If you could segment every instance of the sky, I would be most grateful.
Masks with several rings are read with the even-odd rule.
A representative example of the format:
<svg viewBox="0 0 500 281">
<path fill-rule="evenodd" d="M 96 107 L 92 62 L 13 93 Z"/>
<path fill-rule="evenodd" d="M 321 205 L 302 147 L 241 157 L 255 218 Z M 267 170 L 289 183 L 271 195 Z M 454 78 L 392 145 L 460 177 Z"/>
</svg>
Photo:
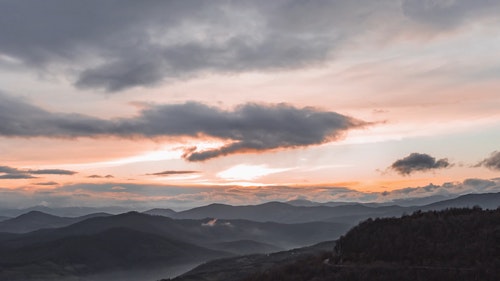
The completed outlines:
<svg viewBox="0 0 500 281">
<path fill-rule="evenodd" d="M 339 0 L 213 1 L 99 0 L 77 1 L 55 0 L 0 0 L 0 207 L 124 206 L 131 208 L 164 207 L 183 209 L 213 203 L 241 205 L 300 199 L 322 202 L 333 201 L 392 202 L 403 199 L 456 196 L 464 193 L 500 192 L 500 13 L 500 0 Z"/>
</svg>

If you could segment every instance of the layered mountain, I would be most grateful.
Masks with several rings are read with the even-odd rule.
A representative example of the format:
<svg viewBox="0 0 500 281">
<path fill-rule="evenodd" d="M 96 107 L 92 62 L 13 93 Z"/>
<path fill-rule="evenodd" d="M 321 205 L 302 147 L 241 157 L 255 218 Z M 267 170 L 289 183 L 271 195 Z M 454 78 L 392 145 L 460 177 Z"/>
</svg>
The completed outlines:
<svg viewBox="0 0 500 281">
<path fill-rule="evenodd" d="M 332 238 L 338 237 L 348 229 L 349 225 L 323 222 L 296 224 L 265 223 L 242 220 L 220 220 L 214 219 L 192 220 L 177 220 L 160 216 L 152 216 L 135 212 L 129 212 L 121 215 L 91 218 L 62 228 L 44 229 L 24 234 L 0 233 L 0 280 L 29 280 L 35 276 L 41 276 L 46 280 L 55 277 L 51 274 L 57 274 L 58 278 L 73 276 L 85 278 L 92 275 L 113 271 L 136 270 L 153 267 L 168 267 L 200 263 L 214 258 L 251 253 L 266 253 L 282 249 L 312 244 Z M 25 276 L 22 272 L 36 275 Z"/>
<path fill-rule="evenodd" d="M 97 213 L 118 214 L 131 211 L 131 209 L 129 208 L 113 206 L 109 207 L 102 207 L 98 208 L 90 207 L 65 207 L 53 208 L 45 206 L 33 206 L 33 207 L 18 209 L 14 209 L 0 208 L 0 216 L 5 216 L 10 218 L 18 216 L 33 211 L 37 211 L 56 216 L 65 217 L 79 217 Z"/>
<path fill-rule="evenodd" d="M 0 258 L 0 280 L 31 280 L 35 279 L 52 280 L 74 276 L 91 279 L 97 273 L 130 269 L 153 268 L 196 263 L 231 255 L 224 252 L 212 250 L 178 240 L 155 234 L 124 228 L 110 228 L 101 232 L 84 235 L 72 235 L 34 244 L 1 247 L 2 251 Z"/>
<path fill-rule="evenodd" d="M 117 215 L 97 214 L 81 217 L 62 217 L 34 211 L 0 222 L 0 280 L 120 280 L 135 281 L 148 279 L 153 280 L 176 275 L 209 260 L 238 255 L 238 259 L 218 260 L 201 266 L 183 278 L 201 276 L 205 279 L 184 279 L 189 280 L 234 280 L 227 276 L 240 276 L 236 272 L 248 272 L 251 279 L 255 268 L 270 270 L 274 264 L 287 266 L 284 262 L 295 261 L 295 257 L 302 256 L 302 251 L 289 251 L 276 254 L 272 252 L 310 245 L 323 241 L 337 239 L 357 222 L 369 218 L 384 218 L 369 221 L 396 220 L 391 227 L 393 233 L 400 233 L 393 238 L 377 235 L 382 228 L 373 227 L 358 234 L 365 233 L 367 241 L 380 236 L 384 243 L 391 243 L 411 237 L 411 233 L 419 233 L 411 223 L 406 225 L 405 232 L 401 232 L 398 219 L 390 218 L 423 210 L 433 210 L 432 215 L 440 210 L 454 207 L 479 206 L 495 210 L 500 204 L 500 193 L 466 195 L 453 199 L 415 207 L 387 206 L 375 204 L 350 204 L 338 202 L 329 206 L 300 202 L 285 203 L 273 202 L 259 205 L 237 206 L 214 204 L 180 212 L 167 209 L 153 209 L 145 213 L 131 212 Z M 445 236 L 461 230 L 452 228 L 461 223 L 458 219 L 455 224 L 445 228 L 428 226 L 422 235 L 435 232 Z M 482 238 L 493 245 L 498 242 L 495 233 Z M 392 247 L 384 244 L 379 250 L 373 249 L 373 253 L 386 251 Z M 333 245 L 329 243 L 330 252 L 325 259 L 333 259 L 331 252 Z M 309 259 L 314 263 L 325 256 Z M 413 250 L 424 249 L 419 243 Z M 439 217 L 442 224 L 446 217 Z M 340 266 L 327 262 L 329 266 Z M 293 206 L 306 204 L 310 206 Z M 254 255 L 241 257 L 246 254 Z"/>
<path fill-rule="evenodd" d="M 399 216 L 419 210 L 439 210 L 456 207 L 466 207 L 479 206 L 483 208 L 494 209 L 500 206 L 500 193 L 487 193 L 485 194 L 472 194 L 460 196 L 456 198 L 437 202 L 430 204 L 419 206 L 408 206 L 404 207 L 396 205 L 390 205 L 374 203 L 356 203 L 340 202 L 318 203 L 305 200 L 301 200 L 291 201 L 287 203 L 273 202 L 258 205 L 234 206 L 223 204 L 213 204 L 184 211 L 178 212 L 168 209 L 154 209 L 146 212 L 149 213 L 179 219 L 201 219 L 209 217 L 223 219 L 243 219 L 261 222 L 298 223 L 321 221 L 344 223 L 354 225 L 363 220 L 372 217 L 386 217 Z M 436 197 L 429 201 L 437 200 L 440 197 Z M 427 200 L 422 199 L 418 202 L 426 202 Z M 417 202 L 413 200 L 410 202 Z"/>
<path fill-rule="evenodd" d="M 209 217 L 232 220 L 233 219 L 242 219 L 260 222 L 299 223 L 319 221 L 327 221 L 352 224 L 357 222 L 357 220 L 372 216 L 385 216 L 396 215 L 404 212 L 405 208 L 397 206 L 367 207 L 361 204 L 350 204 L 333 207 L 327 206 L 294 206 L 286 203 L 276 202 L 270 202 L 266 204 L 242 206 L 234 206 L 223 204 L 213 204 L 184 211 L 175 213 L 169 212 L 165 212 L 166 216 L 178 219 L 201 219 Z M 156 214 L 162 214 L 157 209 Z"/>
<path fill-rule="evenodd" d="M 109 214 L 103 213 L 97 213 L 79 217 L 61 217 L 48 214 L 38 211 L 31 211 L 14 218 L 5 220 L 0 222 L 0 232 L 20 233 L 24 233 L 34 231 L 39 229 L 48 228 L 55 228 L 67 226 L 93 217 L 98 217 L 109 216 Z"/>
</svg>

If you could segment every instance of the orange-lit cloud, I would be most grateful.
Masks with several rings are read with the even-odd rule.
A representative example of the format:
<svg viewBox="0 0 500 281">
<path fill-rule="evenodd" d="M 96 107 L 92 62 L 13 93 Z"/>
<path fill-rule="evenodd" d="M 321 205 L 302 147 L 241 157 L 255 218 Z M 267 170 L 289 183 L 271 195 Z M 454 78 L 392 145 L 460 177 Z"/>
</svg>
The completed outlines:
<svg viewBox="0 0 500 281">
<path fill-rule="evenodd" d="M 236 107 L 233 111 L 226 111 L 199 103 L 192 102 L 180 104 L 153 106 L 142 110 L 137 117 L 107 120 L 82 115 L 53 113 L 15 99 L 0 94 L 0 116 L 5 121 L 0 126 L 0 135 L 8 137 L 38 137 L 61 138 L 114 136 L 124 138 L 140 137 L 144 138 L 171 137 L 187 137 L 196 138 L 206 136 L 229 141 L 229 143 L 217 148 L 200 151 L 195 147 L 184 152 L 183 157 L 189 161 L 202 161 L 222 156 L 250 151 L 257 152 L 283 148 L 305 147 L 339 139 L 349 130 L 372 125 L 367 122 L 333 112 L 323 111 L 313 108 L 298 108 L 284 104 L 273 105 L 247 104 Z"/>
<path fill-rule="evenodd" d="M 373 192 L 359 191 L 350 188 L 330 186 L 254 186 L 250 187 L 234 186 L 205 187 L 189 186 L 182 187 L 165 185 L 145 185 L 124 183 L 118 184 L 79 184 L 43 189 L 24 188 L 14 189 L 0 189 L 0 203 L 4 206 L 24 206 L 37 205 L 44 201 L 47 206 L 57 207 L 64 206 L 76 206 L 86 202 L 86 205 L 95 206 L 126 205 L 132 208 L 142 209 L 167 206 L 182 209 L 212 203 L 222 203 L 240 205 L 257 204 L 272 201 L 286 202 L 291 200 L 302 199 L 318 202 L 387 202 L 396 204 L 421 198 L 425 199 L 434 197 L 443 199 L 473 192 L 494 192 L 500 188 L 500 183 L 498 179 L 491 180 L 473 178 L 458 182 L 448 182 L 440 185 L 430 184 L 420 186 Z"/>
</svg>

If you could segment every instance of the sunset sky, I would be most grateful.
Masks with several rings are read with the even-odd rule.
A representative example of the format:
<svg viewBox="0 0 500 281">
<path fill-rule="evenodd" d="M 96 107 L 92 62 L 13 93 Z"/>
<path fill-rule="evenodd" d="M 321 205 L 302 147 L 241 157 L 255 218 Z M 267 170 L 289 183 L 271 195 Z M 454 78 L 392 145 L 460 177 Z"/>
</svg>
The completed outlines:
<svg viewBox="0 0 500 281">
<path fill-rule="evenodd" d="M 500 192 L 500 0 L 464 0 L 226 1 L 38 0 L 0 0 L 0 207 L 61 206 L 123 206 L 131 208 L 166 207 L 181 209 L 212 203 L 245 204 L 292 200 L 380 202 L 439 195 L 446 196 L 476 192 Z"/>
</svg>

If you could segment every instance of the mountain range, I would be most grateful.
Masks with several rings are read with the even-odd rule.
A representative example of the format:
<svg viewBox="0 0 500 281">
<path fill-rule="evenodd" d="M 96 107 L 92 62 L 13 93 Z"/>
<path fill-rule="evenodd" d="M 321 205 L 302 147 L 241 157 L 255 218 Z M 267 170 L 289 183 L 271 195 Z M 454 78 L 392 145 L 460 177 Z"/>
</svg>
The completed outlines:
<svg viewBox="0 0 500 281">
<path fill-rule="evenodd" d="M 50 281 L 57 272 L 58 279 L 65 276 L 78 276 L 92 279 L 95 274 L 117 270 L 121 271 L 128 268 L 141 269 L 149 268 L 153 269 L 190 264 L 195 264 L 216 258 L 253 253 L 265 253 L 307 245 L 338 237 L 349 229 L 350 225 L 324 222 L 317 222 L 298 224 L 263 223 L 244 220 L 218 220 L 214 219 L 192 220 L 178 220 L 160 216 L 153 216 L 136 212 L 131 212 L 123 214 L 110 216 L 93 217 L 61 228 L 47 228 L 27 233 L 0 233 L 0 280 L 30 280 L 35 277 Z M 31 212 L 16 219 L 17 221 L 41 214 Z"/>
<path fill-rule="evenodd" d="M 484 194 L 473 194 L 463 195 L 453 199 L 444 200 L 421 206 L 407 206 L 405 207 L 397 205 L 350 203 L 346 202 L 337 202 L 319 203 L 303 200 L 286 203 L 276 202 L 271 202 L 258 205 L 238 206 L 234 206 L 222 204 L 212 204 L 180 212 L 176 212 L 170 209 L 153 209 L 144 213 L 165 216 L 177 219 L 200 219 L 209 217 L 223 219 L 243 219 L 262 222 L 297 223 L 320 221 L 343 223 L 354 225 L 361 221 L 370 217 L 383 217 L 400 216 L 406 213 L 411 213 L 417 210 L 440 210 L 448 208 L 481 206 L 479 207 L 493 209 L 500 205 L 500 193 L 486 193 Z"/>
<path fill-rule="evenodd" d="M 372 217 L 397 217 L 417 211 L 438 210 L 450 208 L 479 206 L 488 209 L 496 209 L 500 204 L 500 193 L 472 194 L 421 206 L 406 206 L 350 203 L 344 202 L 319 203 L 299 201 L 285 203 L 273 202 L 258 205 L 238 206 L 214 204 L 179 212 L 169 209 L 153 209 L 141 213 L 133 211 L 115 215 L 99 212 L 76 217 L 60 216 L 32 210 L 0 222 L 0 280 L 83 280 L 94 281 L 115 280 L 137 281 L 146 278 L 151 281 L 175 276 L 205 262 L 216 259 L 252 254 L 252 258 L 240 259 L 237 264 L 251 268 L 256 260 L 265 260 L 265 267 L 289 258 L 299 252 L 291 251 L 276 255 L 270 253 L 337 239 L 360 221 Z M 209 264 L 219 269 L 221 263 L 214 261 L 204 266 L 199 267 L 195 273 L 205 272 Z M 206 280 L 202 279 L 184 279 L 189 280 Z"/>
<path fill-rule="evenodd" d="M 7 219 L 3 221 L 0 221 L 0 232 L 20 233 L 24 233 L 33 231 L 44 228 L 55 228 L 67 226 L 93 217 L 110 216 L 110 214 L 104 213 L 96 213 L 78 217 L 61 217 L 48 214 L 38 211 L 30 211 L 30 212 L 23 214 L 11 219 Z"/>
</svg>

